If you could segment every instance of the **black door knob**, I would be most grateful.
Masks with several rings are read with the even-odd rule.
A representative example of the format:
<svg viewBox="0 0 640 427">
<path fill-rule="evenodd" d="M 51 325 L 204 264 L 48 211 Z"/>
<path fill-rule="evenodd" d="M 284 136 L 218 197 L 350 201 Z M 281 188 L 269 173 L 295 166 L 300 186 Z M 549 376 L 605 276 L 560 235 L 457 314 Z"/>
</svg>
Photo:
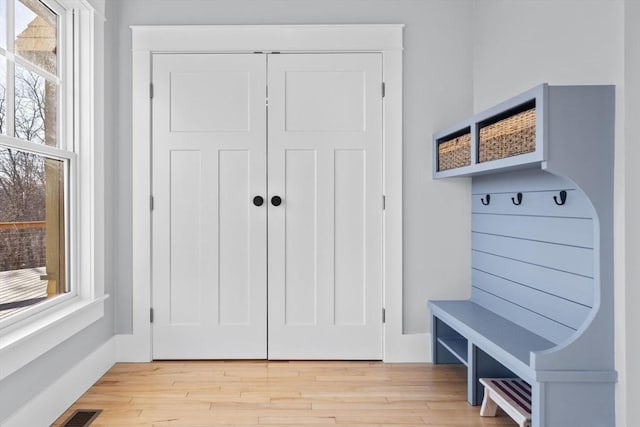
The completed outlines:
<svg viewBox="0 0 640 427">
<path fill-rule="evenodd" d="M 282 201 L 281 197 L 277 196 L 273 196 L 271 199 L 271 202 L 273 206 L 277 206 L 281 205 Z"/>
<path fill-rule="evenodd" d="M 261 196 L 255 196 L 253 199 L 253 204 L 258 207 L 263 205 L 264 201 L 263 197 Z"/>
</svg>

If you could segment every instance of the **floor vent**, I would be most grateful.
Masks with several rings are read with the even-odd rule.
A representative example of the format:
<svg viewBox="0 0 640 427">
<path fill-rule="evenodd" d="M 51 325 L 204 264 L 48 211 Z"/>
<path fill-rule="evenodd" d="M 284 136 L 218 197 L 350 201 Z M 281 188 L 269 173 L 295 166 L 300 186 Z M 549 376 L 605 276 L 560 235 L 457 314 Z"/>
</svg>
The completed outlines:
<svg viewBox="0 0 640 427">
<path fill-rule="evenodd" d="M 72 414 L 62 426 L 63 427 L 84 427 L 89 426 L 102 411 L 103 410 L 78 410 Z"/>
</svg>

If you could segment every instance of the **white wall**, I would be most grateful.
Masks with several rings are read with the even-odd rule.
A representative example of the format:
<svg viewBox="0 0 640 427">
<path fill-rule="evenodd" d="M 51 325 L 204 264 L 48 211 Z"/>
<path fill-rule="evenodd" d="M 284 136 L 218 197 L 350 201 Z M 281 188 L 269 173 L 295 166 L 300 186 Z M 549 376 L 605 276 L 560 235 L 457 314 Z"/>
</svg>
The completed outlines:
<svg viewBox="0 0 640 427">
<path fill-rule="evenodd" d="M 625 0 L 625 103 L 624 107 L 625 121 L 625 178 L 624 195 L 625 224 L 623 234 L 626 250 L 620 254 L 625 268 L 620 281 L 616 281 L 618 302 L 616 309 L 618 316 L 616 358 L 620 376 L 618 410 L 620 425 L 634 426 L 640 418 L 640 389 L 638 385 L 640 378 L 640 367 L 637 363 L 640 359 L 640 314 L 637 307 L 640 300 L 640 229 L 640 190 L 637 186 L 640 182 L 640 170 L 637 165 L 640 159 L 640 77 L 640 4 L 637 0 Z"/>
<path fill-rule="evenodd" d="M 474 111 L 479 111 L 541 83 L 560 84 L 616 84 L 620 86 L 623 82 L 623 2 L 613 0 L 476 0 L 474 4 L 473 53 L 474 58 L 473 67 Z"/>
<path fill-rule="evenodd" d="M 94 9 L 98 14 L 104 17 L 105 13 L 106 4 L 106 0 L 87 0 L 88 2 Z"/>
<path fill-rule="evenodd" d="M 471 113 L 471 65 L 470 2 L 466 0 L 453 2 L 442 0 L 226 0 L 208 1 L 186 0 L 109 0 L 107 4 L 107 13 L 114 26 L 109 36 L 114 49 L 109 55 L 108 67 L 112 70 L 107 93 L 116 94 L 110 106 L 114 129 L 119 129 L 114 137 L 112 175 L 117 181 L 116 232 L 117 310 L 116 330 L 121 333 L 131 332 L 132 255 L 131 250 L 131 36 L 129 26 L 135 24 L 280 24 L 405 23 L 404 80 L 404 255 L 404 328 L 406 332 L 426 332 L 429 326 L 425 302 L 428 298 L 445 297 L 463 297 L 468 293 L 469 255 L 469 209 L 468 185 L 460 181 L 433 182 L 431 178 L 431 133 Z"/>
<path fill-rule="evenodd" d="M 633 353 L 630 338 L 631 328 L 624 327 L 640 320 L 634 306 L 639 300 L 638 290 L 626 286 L 634 276 L 636 283 L 640 278 L 638 263 L 625 262 L 625 241 L 627 253 L 626 260 L 638 259 L 640 238 L 637 228 L 633 231 L 630 219 L 639 216 L 638 192 L 633 196 L 625 183 L 640 182 L 640 175 L 636 168 L 626 167 L 632 158 L 640 159 L 638 148 L 627 141 L 633 133 L 627 120 L 627 135 L 625 139 L 625 108 L 629 108 L 629 96 L 625 106 L 625 96 L 629 91 L 625 86 L 625 3 L 618 0 L 521 0 L 516 2 L 507 0 L 477 0 L 474 4 L 474 71 L 473 75 L 474 99 L 474 110 L 478 111 L 543 82 L 554 84 L 616 84 L 616 143 L 614 227 L 615 249 L 615 275 L 616 367 L 620 376 L 617 392 L 617 426 L 627 426 L 627 411 L 638 411 L 631 402 L 638 402 L 638 390 L 629 388 L 632 363 L 623 363 L 638 357 L 637 347 Z M 640 20 L 636 11 L 635 20 L 628 15 L 628 38 L 633 30 L 637 43 L 627 45 L 627 62 L 635 54 L 635 68 L 627 64 L 627 85 L 631 74 L 638 75 L 638 35 L 637 24 Z M 626 0 L 637 9 L 639 4 L 634 0 Z M 636 96 L 636 118 L 639 113 Z M 630 111 L 626 111 L 626 117 L 631 117 Z"/>
</svg>

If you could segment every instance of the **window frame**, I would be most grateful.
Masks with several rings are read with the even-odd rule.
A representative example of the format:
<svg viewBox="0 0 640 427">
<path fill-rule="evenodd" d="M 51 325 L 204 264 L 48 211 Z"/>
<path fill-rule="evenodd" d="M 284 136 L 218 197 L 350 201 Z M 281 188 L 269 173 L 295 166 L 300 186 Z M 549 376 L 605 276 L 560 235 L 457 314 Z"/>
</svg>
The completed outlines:
<svg viewBox="0 0 640 427">
<path fill-rule="evenodd" d="M 78 267 L 74 255 L 77 251 L 77 243 L 74 238 L 77 233 L 77 175 L 75 171 L 78 167 L 78 156 L 76 151 L 79 146 L 73 133 L 73 122 L 75 118 L 67 109 L 69 96 L 73 94 L 74 79 L 73 60 L 75 52 L 68 48 L 73 46 L 73 10 L 66 10 L 55 0 L 37 0 L 58 16 L 57 28 L 56 65 L 56 75 L 27 60 L 15 51 L 17 36 L 15 29 L 15 5 L 21 0 L 7 0 L 7 48 L 3 55 L 7 65 L 7 120 L 6 135 L 0 135 L 0 147 L 7 148 L 38 155 L 64 162 L 65 193 L 62 201 L 64 205 L 65 245 L 65 271 L 68 291 L 53 298 L 36 304 L 5 319 L 0 320 L 0 336 L 4 329 L 65 302 L 78 295 L 77 283 Z M 53 82 L 57 85 L 56 109 L 57 121 L 55 129 L 57 146 L 51 146 L 25 141 L 14 136 L 15 128 L 15 71 L 17 66 L 34 73 L 48 81 Z"/>
<path fill-rule="evenodd" d="M 13 128 L 8 126 L 7 135 L 0 135 L 0 145 L 65 161 L 65 208 L 67 281 L 70 291 L 0 321 L 0 380 L 13 373 L 104 316 L 104 300 L 109 296 L 104 294 L 104 230 L 103 193 L 98 193 L 104 186 L 102 150 L 102 136 L 95 131 L 102 129 L 102 74 L 95 65 L 102 66 L 103 49 L 100 43 L 103 39 L 104 16 L 87 1 L 69 0 L 39 0 L 60 16 L 58 23 L 58 106 L 57 147 L 26 142 L 9 135 Z M 9 43 L 15 43 L 15 34 L 12 40 L 8 38 L 6 56 L 13 55 L 13 62 L 21 66 L 24 60 L 10 52 Z M 37 66 L 37 73 L 46 77 Z M 7 14 L 14 12 L 8 6 Z M 7 98 L 15 95 L 7 92 Z"/>
</svg>

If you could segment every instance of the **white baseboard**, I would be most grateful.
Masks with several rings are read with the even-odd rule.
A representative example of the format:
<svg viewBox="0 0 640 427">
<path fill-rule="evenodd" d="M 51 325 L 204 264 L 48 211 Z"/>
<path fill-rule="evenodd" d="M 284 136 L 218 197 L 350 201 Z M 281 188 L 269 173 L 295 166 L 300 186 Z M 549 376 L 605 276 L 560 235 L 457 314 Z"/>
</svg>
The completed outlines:
<svg viewBox="0 0 640 427">
<path fill-rule="evenodd" d="M 385 355 L 384 361 L 388 363 L 427 363 L 432 361 L 431 354 L 431 334 L 427 333 L 419 333 L 417 334 L 403 334 L 393 338 L 393 343 L 387 347 Z"/>
<path fill-rule="evenodd" d="M 113 337 L 64 374 L 54 383 L 31 400 L 6 419 L 0 421 L 0 425 L 4 427 L 49 426 L 103 375 L 115 364 L 115 341 Z"/>
<path fill-rule="evenodd" d="M 420 333 L 416 334 L 404 334 L 394 337 L 386 336 L 394 342 L 388 347 L 385 354 L 384 361 L 388 363 L 429 363 L 432 361 L 431 354 L 431 335 L 428 333 Z M 152 358 L 149 349 L 148 343 L 143 340 L 138 336 L 124 334 L 115 336 L 116 362 L 150 362 Z"/>
<path fill-rule="evenodd" d="M 115 336 L 116 362 L 151 362 L 151 356 L 148 342 L 135 335 L 122 334 Z"/>
</svg>

